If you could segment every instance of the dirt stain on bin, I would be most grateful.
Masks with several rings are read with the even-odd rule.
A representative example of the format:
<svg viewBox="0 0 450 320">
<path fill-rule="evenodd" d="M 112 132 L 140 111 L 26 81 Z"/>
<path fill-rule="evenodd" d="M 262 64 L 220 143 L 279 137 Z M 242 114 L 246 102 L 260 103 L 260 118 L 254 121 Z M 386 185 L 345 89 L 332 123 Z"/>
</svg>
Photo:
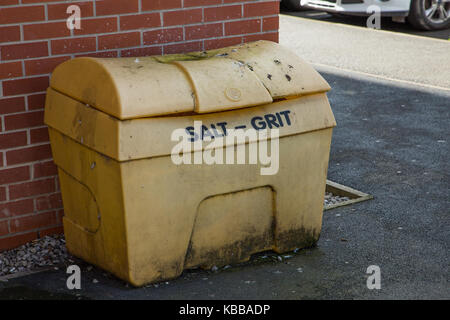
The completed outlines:
<svg viewBox="0 0 450 320">
<path fill-rule="evenodd" d="M 210 269 L 214 266 L 221 267 L 225 265 L 245 262 L 250 260 L 252 255 L 260 252 L 269 250 L 272 248 L 273 240 L 273 232 L 271 230 L 258 237 L 248 237 L 244 239 L 225 246 L 217 250 L 205 251 L 196 252 L 193 248 L 190 248 L 186 257 L 186 262 L 193 261 L 203 261 L 200 265 L 191 267 L 199 267 L 203 269 Z"/>
</svg>

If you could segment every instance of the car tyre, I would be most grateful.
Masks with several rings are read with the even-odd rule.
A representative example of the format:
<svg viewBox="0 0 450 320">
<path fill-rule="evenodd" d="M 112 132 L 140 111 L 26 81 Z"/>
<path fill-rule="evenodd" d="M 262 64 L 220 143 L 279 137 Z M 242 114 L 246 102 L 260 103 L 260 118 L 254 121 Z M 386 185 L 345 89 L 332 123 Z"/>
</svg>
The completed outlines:
<svg viewBox="0 0 450 320">
<path fill-rule="evenodd" d="M 436 30 L 448 28 L 450 27 L 450 0 L 412 0 L 408 17 L 408 22 L 416 28 L 424 30 Z"/>
</svg>

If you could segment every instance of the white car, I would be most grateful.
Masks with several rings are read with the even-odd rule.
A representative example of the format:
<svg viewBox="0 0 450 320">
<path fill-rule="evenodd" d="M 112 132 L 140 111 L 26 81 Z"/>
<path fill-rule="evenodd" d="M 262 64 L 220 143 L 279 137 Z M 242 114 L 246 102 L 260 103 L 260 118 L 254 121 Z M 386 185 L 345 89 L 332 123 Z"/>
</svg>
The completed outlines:
<svg viewBox="0 0 450 320">
<path fill-rule="evenodd" d="M 393 17 L 393 21 L 401 21 L 406 18 L 410 24 L 417 28 L 427 30 L 434 30 L 448 28 L 450 27 L 450 0 L 282 0 L 283 4 L 290 9 L 299 10 L 303 8 L 315 9 L 328 12 L 335 14 L 349 15 L 368 16 L 367 8 L 372 5 L 377 5 L 380 9 L 381 16 Z"/>
</svg>

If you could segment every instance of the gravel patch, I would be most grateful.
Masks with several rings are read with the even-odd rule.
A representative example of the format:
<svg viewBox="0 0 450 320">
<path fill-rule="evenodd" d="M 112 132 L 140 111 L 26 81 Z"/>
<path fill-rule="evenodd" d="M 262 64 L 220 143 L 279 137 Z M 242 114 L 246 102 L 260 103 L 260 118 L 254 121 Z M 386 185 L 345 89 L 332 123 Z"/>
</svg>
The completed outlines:
<svg viewBox="0 0 450 320">
<path fill-rule="evenodd" d="M 66 250 L 64 235 L 53 235 L 37 239 L 12 250 L 5 251 L 0 253 L 0 276 L 22 272 L 35 270 L 41 268 L 60 265 L 64 263 L 69 256 Z"/>
<path fill-rule="evenodd" d="M 55 267 L 60 266 L 75 259 L 66 250 L 64 235 L 58 235 L 46 236 L 40 239 L 37 239 L 19 247 L 11 250 L 5 251 L 0 253 L 0 276 L 3 276 L 20 272 L 34 271 L 41 268 L 54 266 Z M 324 207 L 326 207 L 350 200 L 348 197 L 341 197 L 328 192 L 325 192 Z M 278 260 L 282 259 L 280 255 Z"/>
<path fill-rule="evenodd" d="M 324 202 L 324 206 L 325 208 L 329 206 L 333 205 L 347 201 L 351 200 L 350 199 L 349 197 L 343 197 L 336 195 L 333 194 L 329 192 L 327 192 L 325 193 Z"/>
</svg>

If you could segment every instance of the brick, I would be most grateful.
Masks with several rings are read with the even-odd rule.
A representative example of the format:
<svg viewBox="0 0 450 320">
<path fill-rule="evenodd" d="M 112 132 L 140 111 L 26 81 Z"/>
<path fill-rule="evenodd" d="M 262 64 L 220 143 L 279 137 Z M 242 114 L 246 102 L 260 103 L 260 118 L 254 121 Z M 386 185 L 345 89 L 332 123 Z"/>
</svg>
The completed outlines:
<svg viewBox="0 0 450 320">
<path fill-rule="evenodd" d="M 48 46 L 47 42 L 35 42 L 33 43 L 25 43 L 9 45 L 5 45 L 0 47 L 1 53 L 1 60 L 12 60 L 39 57 L 48 56 Z"/>
<path fill-rule="evenodd" d="M 184 0 L 184 7 L 203 6 L 214 5 L 221 4 L 222 2 L 222 0 Z"/>
<path fill-rule="evenodd" d="M 96 2 L 96 16 L 118 14 L 127 13 L 138 12 L 139 7 L 138 0 L 101 0 Z"/>
<path fill-rule="evenodd" d="M 63 56 L 65 57 L 48 58 L 33 60 L 26 60 L 25 63 L 25 71 L 26 75 L 33 75 L 48 74 L 52 72 L 56 66 L 60 64 L 65 61 L 70 59 L 70 56 Z"/>
<path fill-rule="evenodd" d="M 0 204 L 0 217 L 1 219 L 6 218 L 28 214 L 33 212 L 34 210 L 34 203 L 33 199 L 22 199 L 24 200 L 19 200 Z"/>
<path fill-rule="evenodd" d="M 48 75 L 43 77 L 37 77 L 21 79 L 13 80 L 3 81 L 3 93 L 5 96 L 39 92 L 44 91 L 48 88 L 49 84 L 49 79 Z"/>
<path fill-rule="evenodd" d="M 185 34 L 186 40 L 192 40 L 209 38 L 214 37 L 218 37 L 223 36 L 223 28 L 222 23 L 216 23 L 214 24 L 199 25 L 193 26 L 185 27 Z"/>
<path fill-rule="evenodd" d="M 10 42 L 15 41 L 19 41 L 20 39 L 20 27 L 18 26 L 7 26 L 5 27 L 0 27 L 0 43 Z"/>
<path fill-rule="evenodd" d="M 49 140 L 48 130 L 47 126 L 42 128 L 30 129 L 30 143 L 32 144 L 44 142 L 48 142 Z"/>
<path fill-rule="evenodd" d="M 51 149 L 49 143 L 44 145 L 34 146 L 15 150 L 7 151 L 6 156 L 7 164 L 10 165 L 30 162 L 42 160 L 51 158 Z"/>
<path fill-rule="evenodd" d="M 243 0 L 224 0 L 223 3 L 226 4 L 241 2 L 243 2 Z M 260 1 L 258 0 L 248 0 L 251 1 Z"/>
<path fill-rule="evenodd" d="M 50 235 L 63 234 L 64 232 L 63 226 L 62 225 L 57 227 L 48 228 L 41 230 L 39 230 L 39 235 L 40 237 L 44 237 Z M 58 223 L 60 223 L 59 220 Z"/>
<path fill-rule="evenodd" d="M 10 220 L 10 227 L 11 233 L 22 232 L 32 230 L 50 226 L 57 225 L 56 212 L 46 212 L 44 213 L 40 213 L 25 217 Z"/>
<path fill-rule="evenodd" d="M 221 48 L 229 46 L 237 45 L 242 43 L 242 37 L 237 37 L 223 38 L 217 39 L 205 40 L 205 50 L 209 50 Z"/>
<path fill-rule="evenodd" d="M 279 17 L 277 16 L 275 17 L 273 17 L 263 18 L 263 26 L 262 31 L 267 31 L 278 30 L 279 28 Z"/>
<path fill-rule="evenodd" d="M 120 48 L 131 47 L 140 45 L 140 32 L 130 32 L 132 33 L 127 33 L 108 35 L 98 37 L 98 42 L 99 50 L 104 50 L 109 49 Z"/>
<path fill-rule="evenodd" d="M 266 40 L 276 42 L 278 42 L 278 32 L 273 32 L 275 33 L 265 33 L 253 35 L 245 36 L 244 35 L 243 42 L 251 42 L 261 40 Z"/>
<path fill-rule="evenodd" d="M 117 17 L 110 17 L 112 18 L 107 18 L 87 19 L 81 20 L 81 29 L 74 29 L 74 34 L 77 35 L 93 34 L 100 33 L 108 33 L 117 31 Z"/>
<path fill-rule="evenodd" d="M 76 5 L 80 7 L 82 17 L 88 17 L 93 16 L 93 3 L 91 2 L 71 2 L 69 3 L 53 4 L 49 4 L 48 7 L 48 19 L 50 20 L 63 19 L 67 19 L 71 14 L 67 14 L 67 8 L 71 5 Z"/>
<path fill-rule="evenodd" d="M 17 132 L 0 134 L 0 149 L 6 149 L 21 146 L 23 146 L 27 144 L 27 135 L 26 131 L 20 131 L 22 132 Z"/>
<path fill-rule="evenodd" d="M 147 47 L 131 49 L 122 50 L 121 52 L 121 56 L 124 57 L 138 57 L 142 56 L 161 55 L 162 53 L 162 47 L 160 46 L 154 46 L 152 47 Z"/>
<path fill-rule="evenodd" d="M 118 55 L 117 51 L 106 51 L 102 52 L 99 52 L 91 53 L 76 55 L 76 57 L 97 57 L 106 58 L 117 57 Z"/>
<path fill-rule="evenodd" d="M 25 110 L 25 101 L 24 97 L 16 97 L 12 98 L 6 98 L 0 99 L 0 114 L 6 114 L 11 113 L 20 112 Z"/>
<path fill-rule="evenodd" d="M 38 197 L 36 200 L 36 210 L 41 211 L 53 209 L 57 209 L 62 208 L 62 201 L 61 194 L 59 193 L 54 193 L 56 194 L 45 195 L 47 196 Z"/>
<path fill-rule="evenodd" d="M 6 187 L 4 187 L 0 186 L 0 201 L 5 201 L 6 199 Z"/>
<path fill-rule="evenodd" d="M 44 93 L 40 94 L 29 95 L 27 98 L 28 108 L 28 110 L 36 110 L 43 109 L 45 105 L 45 100 L 46 94 Z"/>
<path fill-rule="evenodd" d="M 5 130 L 14 130 L 39 126 L 41 126 L 45 123 L 43 122 L 44 116 L 44 112 L 40 111 L 33 111 L 35 112 L 30 112 L 11 115 L 7 115 L 4 120 L 5 124 Z"/>
<path fill-rule="evenodd" d="M 20 7 L 0 8 L 0 24 L 9 24 L 25 22 L 37 21 L 41 21 L 45 19 L 45 13 L 44 6 L 18 6 Z"/>
<path fill-rule="evenodd" d="M 256 33 L 261 31 L 261 20 L 259 19 L 255 19 L 253 20 L 244 20 L 236 21 L 225 23 L 225 35 L 237 35 L 249 33 Z"/>
<path fill-rule="evenodd" d="M 181 8 L 182 5 L 181 0 L 142 0 L 142 11 L 159 10 Z"/>
<path fill-rule="evenodd" d="M 161 21 L 159 13 L 149 13 L 145 14 L 134 15 L 122 16 L 120 18 L 120 30 L 129 30 L 147 28 L 152 28 L 161 26 Z"/>
<path fill-rule="evenodd" d="M 61 2 L 61 0 L 22 0 L 22 3 L 27 4 L 42 3 L 53 2 L 57 2 L 57 1 Z"/>
<path fill-rule="evenodd" d="M 96 37 L 86 37 L 84 38 L 75 38 L 56 40 L 51 40 L 51 48 L 52 54 L 59 54 L 76 53 L 83 52 L 96 51 Z"/>
<path fill-rule="evenodd" d="M 0 184 L 6 184 L 18 182 L 25 181 L 30 179 L 30 170 L 29 166 L 21 166 L 23 167 L 9 168 L 1 170 L 0 171 Z"/>
<path fill-rule="evenodd" d="M 203 20 L 203 16 L 202 9 L 198 9 L 182 10 L 163 12 L 163 20 L 164 26 L 184 25 L 196 23 L 201 23 Z"/>
<path fill-rule="evenodd" d="M 183 29 L 181 28 L 171 28 L 167 29 L 163 29 L 155 30 L 144 32 L 143 37 L 144 45 L 165 43 L 182 41 L 183 39 Z"/>
<path fill-rule="evenodd" d="M 27 182 L 19 184 L 11 185 L 9 186 L 10 198 L 12 200 L 20 198 L 28 197 L 41 194 L 55 192 L 55 181 L 52 177 L 50 179 Z"/>
<path fill-rule="evenodd" d="M 273 15 L 279 14 L 279 9 L 280 5 L 278 1 L 272 1 L 270 2 L 260 2 L 245 4 L 244 7 L 244 17 L 262 16 Z"/>
<path fill-rule="evenodd" d="M 62 220 L 63 216 L 64 218 L 64 210 L 63 208 L 59 210 L 57 210 L 58 220 L 59 218 L 62 223 Z"/>
<path fill-rule="evenodd" d="M 36 232 L 30 232 L 25 234 L 15 235 L 9 237 L 3 238 L 0 241 L 0 252 L 6 250 L 18 247 L 19 246 L 38 238 L 38 233 Z"/>
<path fill-rule="evenodd" d="M 8 228 L 9 222 L 7 221 L 0 221 L 0 236 L 3 236 L 8 234 L 9 232 L 9 226 Z"/>
<path fill-rule="evenodd" d="M 183 43 L 167 45 L 164 48 L 164 54 L 181 53 L 183 53 L 195 51 L 201 51 L 202 49 L 202 41 L 195 41 L 193 42 Z"/>
<path fill-rule="evenodd" d="M 23 27 L 24 36 L 24 40 L 34 40 L 45 39 L 70 36 L 70 31 L 67 27 L 65 22 L 53 22 L 49 23 L 45 23 L 25 25 Z"/>
<path fill-rule="evenodd" d="M 7 6 L 5 5 L 11 5 L 18 4 L 19 2 L 19 0 L 2 0 L 1 5 Z"/>
<path fill-rule="evenodd" d="M 225 20 L 236 19 L 241 18 L 242 5 L 234 5 L 232 6 L 226 6 L 207 8 L 204 9 L 204 21 L 207 22 Z"/>
<path fill-rule="evenodd" d="M 33 165 L 33 178 L 39 178 L 44 177 L 55 176 L 57 173 L 57 168 L 53 161 L 54 160 L 42 162 Z"/>
<path fill-rule="evenodd" d="M 13 62 L 9 63 L 0 63 L 0 79 L 4 79 L 18 77 L 22 76 L 22 66 L 21 62 Z"/>
</svg>

